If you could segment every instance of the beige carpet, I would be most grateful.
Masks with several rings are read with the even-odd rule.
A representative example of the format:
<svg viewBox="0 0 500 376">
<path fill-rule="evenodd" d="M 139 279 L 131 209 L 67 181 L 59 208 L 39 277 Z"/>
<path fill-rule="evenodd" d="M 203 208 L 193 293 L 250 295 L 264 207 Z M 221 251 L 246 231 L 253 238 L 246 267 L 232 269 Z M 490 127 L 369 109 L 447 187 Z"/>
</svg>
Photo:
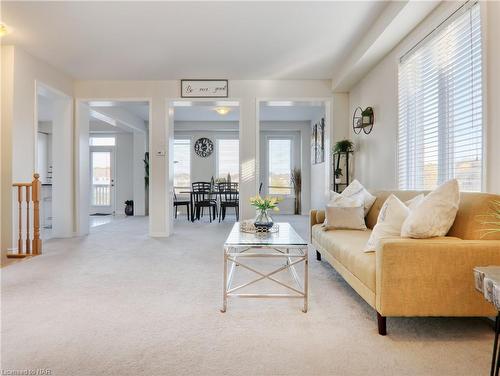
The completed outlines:
<svg viewBox="0 0 500 376">
<path fill-rule="evenodd" d="M 377 335 L 375 313 L 338 275 L 326 262 L 318 262 L 310 252 L 310 312 L 301 313 L 299 300 L 231 300 L 226 314 L 220 313 L 221 293 L 222 244 L 232 224 L 189 223 L 182 217 L 177 222 L 175 235 L 168 239 L 151 239 L 146 236 L 147 222 L 144 218 L 130 218 L 95 228 L 90 236 L 79 239 L 53 240 L 46 242 L 44 256 L 2 268 L 2 310 L 1 369 L 51 369 L 53 375 L 410 375 L 488 375 L 493 331 L 479 319 L 416 319 L 388 318 L 388 337 Z M 303 236 L 307 236 L 307 217 L 289 217 Z"/>
</svg>

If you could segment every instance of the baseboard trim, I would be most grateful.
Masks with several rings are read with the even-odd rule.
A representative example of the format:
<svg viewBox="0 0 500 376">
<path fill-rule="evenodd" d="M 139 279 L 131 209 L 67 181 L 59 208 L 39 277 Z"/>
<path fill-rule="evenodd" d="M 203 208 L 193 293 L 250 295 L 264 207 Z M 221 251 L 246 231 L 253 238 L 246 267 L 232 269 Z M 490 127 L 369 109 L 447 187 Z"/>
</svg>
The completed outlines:
<svg viewBox="0 0 500 376">
<path fill-rule="evenodd" d="M 149 232 L 149 236 L 152 237 L 168 237 L 171 235 L 165 232 Z"/>
</svg>

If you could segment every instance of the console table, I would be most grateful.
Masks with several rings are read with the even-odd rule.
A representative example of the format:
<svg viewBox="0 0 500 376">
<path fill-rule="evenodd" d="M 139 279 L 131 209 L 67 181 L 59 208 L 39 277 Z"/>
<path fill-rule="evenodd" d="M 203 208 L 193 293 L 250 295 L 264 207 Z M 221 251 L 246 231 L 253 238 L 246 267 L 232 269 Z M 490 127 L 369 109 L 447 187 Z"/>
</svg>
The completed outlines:
<svg viewBox="0 0 500 376">
<path fill-rule="evenodd" d="M 495 321 L 495 335 L 493 348 L 492 361 L 490 375 L 493 376 L 498 376 L 500 368 L 500 352 L 498 346 L 498 341 L 500 330 L 500 266 L 490 266 L 486 267 L 478 267 L 474 268 L 475 288 L 481 292 L 486 300 L 494 305 L 495 309 L 499 312 Z"/>
</svg>

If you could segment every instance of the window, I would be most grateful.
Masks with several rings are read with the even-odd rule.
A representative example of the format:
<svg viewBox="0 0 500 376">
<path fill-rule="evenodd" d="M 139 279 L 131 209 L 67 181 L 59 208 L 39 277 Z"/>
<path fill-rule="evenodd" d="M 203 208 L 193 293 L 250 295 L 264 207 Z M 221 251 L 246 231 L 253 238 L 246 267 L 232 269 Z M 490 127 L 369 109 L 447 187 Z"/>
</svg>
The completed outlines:
<svg viewBox="0 0 500 376">
<path fill-rule="evenodd" d="M 482 187 L 482 155 L 483 137 L 482 114 L 482 79 L 481 32 L 479 4 L 466 4 L 411 51 L 401 58 L 399 69 L 399 122 L 398 145 L 398 179 L 400 189 L 432 189 L 448 179 L 457 178 L 463 191 L 480 191 Z"/>
<path fill-rule="evenodd" d="M 112 166 L 111 157 L 112 153 L 109 151 L 91 151 L 91 164 L 92 168 L 91 172 L 92 186 L 92 205 L 97 206 L 111 206 L 111 193 L 112 181 L 111 166 Z"/>
<path fill-rule="evenodd" d="M 115 137 L 90 137 L 89 140 L 89 145 L 92 146 L 115 146 Z"/>
<path fill-rule="evenodd" d="M 289 195 L 293 192 L 291 188 L 292 140 L 291 139 L 268 139 L 268 190 L 269 194 L 285 195 Z"/>
<path fill-rule="evenodd" d="M 176 191 L 189 189 L 191 184 L 190 178 L 191 172 L 191 158 L 190 154 L 191 148 L 191 143 L 189 139 L 174 139 L 174 188 Z"/>
<path fill-rule="evenodd" d="M 222 178 L 226 178 L 229 173 L 232 182 L 239 182 L 239 139 L 217 139 L 217 177 Z"/>
</svg>

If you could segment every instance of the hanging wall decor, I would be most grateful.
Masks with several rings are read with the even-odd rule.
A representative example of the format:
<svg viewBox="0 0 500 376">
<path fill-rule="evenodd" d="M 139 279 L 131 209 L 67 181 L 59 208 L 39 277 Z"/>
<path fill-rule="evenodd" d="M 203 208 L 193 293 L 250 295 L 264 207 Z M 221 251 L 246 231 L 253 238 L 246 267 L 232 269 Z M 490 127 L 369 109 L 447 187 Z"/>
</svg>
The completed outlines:
<svg viewBox="0 0 500 376">
<path fill-rule="evenodd" d="M 314 124 L 312 127 L 311 140 L 311 164 L 316 164 L 317 148 L 316 150 L 317 142 L 317 124 Z"/>
<path fill-rule="evenodd" d="M 311 164 L 317 164 L 325 162 L 325 123 L 323 117 L 320 122 L 313 125 L 312 129 L 311 140 Z"/>
<path fill-rule="evenodd" d="M 214 149 L 214 147 L 213 142 L 209 139 L 204 137 L 199 139 L 195 142 L 194 149 L 197 155 L 201 157 L 205 158 L 211 155 Z"/>
<path fill-rule="evenodd" d="M 353 122 L 352 124 L 354 133 L 359 134 L 362 129 L 364 133 L 367 134 L 371 133 L 374 123 L 374 112 L 372 107 L 367 107 L 364 111 L 361 107 L 357 107 L 353 115 Z"/>
</svg>

